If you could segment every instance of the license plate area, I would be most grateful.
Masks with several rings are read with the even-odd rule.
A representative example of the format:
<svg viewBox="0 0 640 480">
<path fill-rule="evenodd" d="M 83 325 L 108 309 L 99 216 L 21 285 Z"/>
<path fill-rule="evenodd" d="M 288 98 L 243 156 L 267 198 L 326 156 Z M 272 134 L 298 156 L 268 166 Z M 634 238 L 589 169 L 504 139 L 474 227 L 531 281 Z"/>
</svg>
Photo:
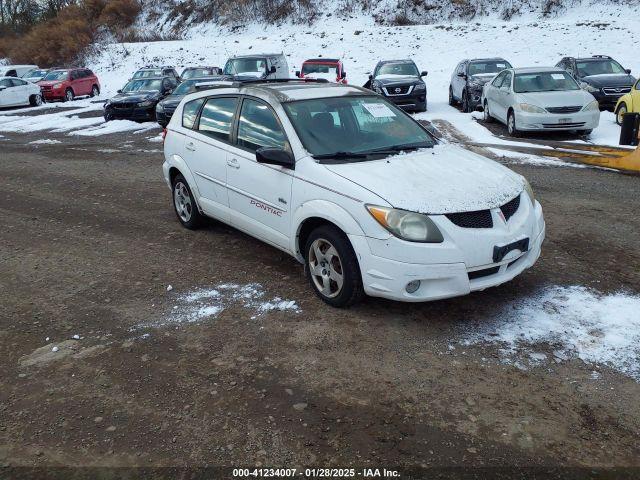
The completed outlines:
<svg viewBox="0 0 640 480">
<path fill-rule="evenodd" d="M 506 245 L 494 246 L 493 255 L 493 262 L 496 263 L 501 262 L 508 253 L 514 250 L 518 250 L 524 253 L 528 251 L 529 245 L 529 238 L 524 238 L 513 242 Z"/>
<path fill-rule="evenodd" d="M 572 119 L 570 118 L 561 118 L 558 120 L 560 124 L 565 124 L 572 123 Z"/>
</svg>

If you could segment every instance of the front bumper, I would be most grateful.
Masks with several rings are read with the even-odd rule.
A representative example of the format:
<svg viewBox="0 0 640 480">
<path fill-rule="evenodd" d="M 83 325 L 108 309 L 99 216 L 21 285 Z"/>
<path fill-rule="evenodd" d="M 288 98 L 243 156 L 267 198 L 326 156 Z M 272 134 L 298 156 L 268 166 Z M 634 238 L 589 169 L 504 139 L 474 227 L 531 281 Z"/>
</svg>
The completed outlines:
<svg viewBox="0 0 640 480">
<path fill-rule="evenodd" d="M 594 110 L 592 111 L 581 111 L 576 113 L 564 114 L 538 113 L 529 113 L 520 111 L 516 111 L 516 126 L 519 131 L 559 131 L 582 130 L 591 130 L 598 127 L 600 116 L 600 111 Z"/>
<path fill-rule="evenodd" d="M 151 107 L 118 108 L 117 106 L 111 106 L 111 105 L 105 109 L 105 118 L 109 118 L 111 120 L 120 119 L 124 119 L 136 121 L 152 121 L 156 119 L 155 104 Z"/>
<path fill-rule="evenodd" d="M 443 233 L 446 241 L 441 244 L 412 244 L 393 237 L 383 241 L 361 236 L 349 235 L 350 239 L 358 256 L 364 289 L 368 295 L 406 302 L 423 302 L 460 296 L 508 282 L 534 264 L 540 256 L 546 228 L 540 204 L 536 202 L 535 208 L 529 201 L 529 206 L 518 213 L 503 227 L 497 226 L 483 233 L 475 229 L 448 228 Z M 529 249 L 525 253 L 514 249 L 499 262 L 494 263 L 491 256 L 495 244 L 505 244 L 524 237 L 529 238 Z M 407 283 L 420 279 L 420 286 L 415 293 L 406 292 Z M 417 263 L 416 259 L 434 259 L 434 263 Z"/>
<path fill-rule="evenodd" d="M 164 110 L 160 111 L 156 109 L 155 113 L 157 122 L 163 127 L 166 127 L 170 121 L 176 108 L 172 109 L 165 108 Z"/>
<path fill-rule="evenodd" d="M 481 88 L 477 89 L 473 89 L 469 88 L 468 93 L 468 101 L 469 105 L 472 110 L 476 109 L 482 102 L 482 97 L 483 89 Z"/>
<path fill-rule="evenodd" d="M 608 95 L 610 94 L 605 94 L 601 91 L 597 91 L 592 93 L 592 94 L 599 103 L 601 110 L 606 110 L 613 111 L 618 101 L 622 96 L 627 93 L 614 94 Z"/>
<path fill-rule="evenodd" d="M 53 89 L 47 90 L 41 89 L 42 95 L 44 99 L 48 101 L 64 99 L 65 97 L 65 91 L 64 87 L 59 89 Z"/>
<path fill-rule="evenodd" d="M 399 107 L 405 110 L 414 111 L 414 110 L 421 111 L 426 110 L 427 106 L 427 99 L 426 90 L 424 91 L 407 95 L 384 95 L 386 99 L 390 101 Z"/>
</svg>

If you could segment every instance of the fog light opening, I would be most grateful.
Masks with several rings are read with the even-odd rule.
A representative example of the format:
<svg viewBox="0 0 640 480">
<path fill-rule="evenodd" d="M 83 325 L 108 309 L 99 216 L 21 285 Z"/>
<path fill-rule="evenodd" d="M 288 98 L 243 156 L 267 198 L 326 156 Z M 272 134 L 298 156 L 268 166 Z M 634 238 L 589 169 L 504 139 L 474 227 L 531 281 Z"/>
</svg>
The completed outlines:
<svg viewBox="0 0 640 480">
<path fill-rule="evenodd" d="M 407 293 L 412 294 L 414 293 L 420 288 L 421 282 L 420 280 L 415 280 L 408 283 L 405 288 Z"/>
</svg>

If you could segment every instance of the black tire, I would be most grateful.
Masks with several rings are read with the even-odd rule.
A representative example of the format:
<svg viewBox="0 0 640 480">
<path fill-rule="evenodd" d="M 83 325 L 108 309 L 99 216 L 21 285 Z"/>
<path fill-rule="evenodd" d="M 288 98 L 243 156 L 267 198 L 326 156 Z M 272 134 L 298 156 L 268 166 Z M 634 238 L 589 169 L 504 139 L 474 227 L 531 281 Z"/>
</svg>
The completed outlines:
<svg viewBox="0 0 640 480">
<path fill-rule="evenodd" d="M 92 87 L 92 91 L 91 92 L 90 97 L 93 97 L 92 98 L 99 95 L 100 94 L 100 90 L 98 86 L 94 84 Z"/>
<path fill-rule="evenodd" d="M 466 91 L 463 91 L 462 96 L 462 111 L 465 113 L 469 113 L 471 112 L 468 95 Z"/>
<path fill-rule="evenodd" d="M 449 88 L 449 105 L 451 106 L 455 106 L 456 104 L 455 99 L 453 95 L 453 91 L 451 85 Z"/>
<path fill-rule="evenodd" d="M 616 123 L 620 126 L 622 126 L 624 114 L 628 112 L 628 108 L 625 102 L 622 102 L 617 108 L 615 112 L 616 119 Z"/>
<path fill-rule="evenodd" d="M 579 134 L 583 136 L 589 136 L 593 131 L 593 129 L 587 129 L 589 130 L 585 130 L 579 131 Z"/>
<path fill-rule="evenodd" d="M 323 225 L 312 231 L 308 238 L 304 248 L 305 264 L 305 273 L 311 287 L 321 300 L 334 307 L 341 308 L 347 307 L 356 303 L 364 298 L 364 293 L 359 265 L 353 248 L 347 236 L 335 226 L 329 225 Z M 311 258 L 317 254 L 311 252 L 314 245 L 319 246 L 315 241 L 327 243 L 337 251 L 338 263 L 342 272 L 342 286 L 331 296 L 324 294 L 315 283 L 323 276 L 312 274 L 312 270 L 317 271 L 318 268 L 323 268 L 317 258 Z M 330 270 L 337 271 L 335 263 L 330 260 L 331 266 Z M 333 284 L 338 285 L 335 281 L 329 279 Z M 324 253 L 330 252 L 328 248 Z"/>
<path fill-rule="evenodd" d="M 515 114 L 512 110 L 508 112 L 507 121 L 507 129 L 510 136 L 516 138 L 520 136 L 520 134 L 517 128 L 515 116 Z"/>
<path fill-rule="evenodd" d="M 485 101 L 483 107 L 483 118 L 486 123 L 492 123 L 494 120 L 490 113 L 488 103 L 485 99 Z"/>
<path fill-rule="evenodd" d="M 75 99 L 75 95 L 72 89 L 70 88 L 69 88 L 65 91 L 65 95 L 63 98 L 63 102 L 72 101 Z"/>
<path fill-rule="evenodd" d="M 30 105 L 35 107 L 40 105 L 45 102 L 41 94 L 35 94 L 30 96 L 29 101 Z"/>
<path fill-rule="evenodd" d="M 205 218 L 199 211 L 190 187 L 184 177 L 180 173 L 173 178 L 172 187 L 172 201 L 176 215 L 181 224 L 186 228 L 192 230 L 198 229 L 204 222 Z M 184 207 L 180 208 L 178 204 L 180 201 L 177 197 L 184 198 Z M 177 191 L 181 192 L 178 195 Z"/>
<path fill-rule="evenodd" d="M 105 111 L 104 115 L 105 121 L 106 122 L 108 122 L 114 119 L 113 113 L 109 111 Z"/>
</svg>

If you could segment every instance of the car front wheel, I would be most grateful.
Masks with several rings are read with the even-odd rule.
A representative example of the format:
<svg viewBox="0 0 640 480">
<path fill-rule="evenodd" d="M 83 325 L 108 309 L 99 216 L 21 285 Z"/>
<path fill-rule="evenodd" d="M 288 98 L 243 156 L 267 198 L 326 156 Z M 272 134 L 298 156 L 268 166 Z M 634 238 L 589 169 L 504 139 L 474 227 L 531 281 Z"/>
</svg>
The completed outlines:
<svg viewBox="0 0 640 480">
<path fill-rule="evenodd" d="M 471 111 L 469 103 L 469 99 L 468 94 L 465 90 L 462 96 L 462 111 L 465 113 L 470 113 Z"/>
<path fill-rule="evenodd" d="M 30 97 L 29 102 L 31 106 L 38 106 L 42 105 L 43 101 L 43 99 L 41 95 L 39 94 L 35 94 Z"/>
<path fill-rule="evenodd" d="M 95 97 L 99 95 L 100 93 L 100 91 L 97 85 L 93 85 L 92 88 L 91 94 L 90 95 L 91 97 Z"/>
<path fill-rule="evenodd" d="M 483 108 L 483 119 L 486 123 L 490 123 L 493 122 L 493 118 L 490 113 L 489 109 L 488 102 L 485 100 Z"/>
<path fill-rule="evenodd" d="M 513 137 L 518 137 L 519 133 L 517 129 L 515 114 L 513 111 L 510 111 L 508 115 L 507 123 L 507 127 L 509 135 Z"/>
<path fill-rule="evenodd" d="M 454 106 L 455 104 L 455 100 L 453 94 L 452 87 L 450 87 L 449 90 L 449 104 L 450 106 Z"/>
<path fill-rule="evenodd" d="M 178 174 L 174 179 L 172 187 L 174 208 L 177 216 L 181 224 L 188 229 L 196 229 L 202 225 L 204 218 L 199 211 L 192 193 L 186 181 L 182 175 Z"/>
<path fill-rule="evenodd" d="M 622 102 L 616 111 L 616 123 L 621 126 L 623 122 L 624 118 L 624 115 L 628 112 L 627 108 L 626 103 Z"/>
<path fill-rule="evenodd" d="M 349 240 L 345 234 L 334 226 L 326 225 L 317 228 L 310 234 L 305 247 L 305 272 L 311 286 L 319 297 L 329 305 L 340 308 L 349 306 L 361 300 L 364 295 L 360 271 L 356 256 Z"/>
<path fill-rule="evenodd" d="M 69 88 L 65 92 L 65 96 L 63 100 L 64 101 L 66 102 L 73 101 L 75 96 L 73 90 Z"/>
</svg>

